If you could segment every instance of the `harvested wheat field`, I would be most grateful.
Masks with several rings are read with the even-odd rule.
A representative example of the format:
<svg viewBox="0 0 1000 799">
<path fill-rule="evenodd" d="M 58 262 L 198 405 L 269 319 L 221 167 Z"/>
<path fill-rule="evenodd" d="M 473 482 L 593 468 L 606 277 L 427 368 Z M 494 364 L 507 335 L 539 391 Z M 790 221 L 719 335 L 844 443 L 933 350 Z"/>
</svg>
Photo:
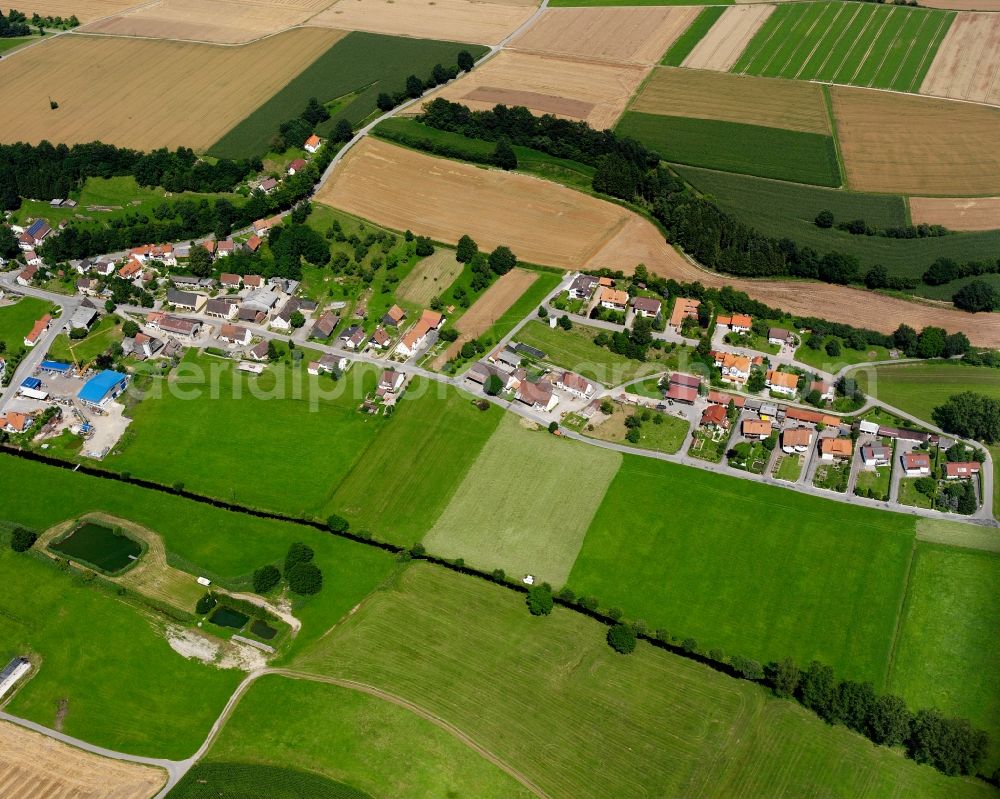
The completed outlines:
<svg viewBox="0 0 1000 799">
<path fill-rule="evenodd" d="M 358 30 L 395 35 L 493 45 L 514 31 L 532 14 L 534 9 L 529 5 L 497 2 L 478 2 L 474 0 L 341 0 L 309 20 L 308 24 L 350 30 Z"/>
<path fill-rule="evenodd" d="M 965 10 L 972 11 L 980 11 L 991 12 L 1000 11 L 1000 0 L 923 0 L 920 5 L 931 8 L 961 11 Z"/>
<path fill-rule="evenodd" d="M 738 59 L 750 41 L 774 10 L 774 5 L 738 5 L 728 8 L 682 62 L 682 66 L 690 68 L 705 69 L 727 72 Z"/>
<path fill-rule="evenodd" d="M 448 288 L 463 271 L 463 264 L 457 261 L 455 251 L 449 249 L 437 248 L 433 254 L 421 260 L 396 288 L 396 295 L 402 300 L 422 306 L 428 306 L 432 298 L 439 295 Z"/>
<path fill-rule="evenodd" d="M 67 18 L 75 15 L 82 24 L 90 21 L 119 13 L 125 10 L 141 4 L 144 0 L 74 0 L 32 0 L 28 3 L 14 1 L 12 6 L 5 3 L 0 8 L 6 14 L 12 7 L 18 9 L 30 16 L 36 12 L 43 17 L 60 17 Z"/>
<path fill-rule="evenodd" d="M 1000 109 L 926 97 L 833 86 L 830 90 L 849 187 L 856 190 L 921 195 L 993 195 L 1000 191 Z"/>
<path fill-rule="evenodd" d="M 524 269 L 516 268 L 501 277 L 489 287 L 455 323 L 455 328 L 460 334 L 458 339 L 450 344 L 446 351 L 433 362 L 432 368 L 439 369 L 458 354 L 463 344 L 485 332 L 511 307 L 538 278 L 538 274 Z"/>
<path fill-rule="evenodd" d="M 11 723 L 0 721 L 0 796 L 22 799 L 148 799 L 166 783 L 166 773 L 159 768 L 114 760 L 89 753 Z"/>
<path fill-rule="evenodd" d="M 911 197 L 909 201 L 912 220 L 913 224 L 939 224 L 956 231 L 978 231 L 1000 229 L 1000 197 L 963 198 Z"/>
<path fill-rule="evenodd" d="M 919 93 L 1000 105 L 1000 14 L 974 13 L 961 13 L 956 16 L 938 51 L 920 88 Z"/>
<path fill-rule="evenodd" d="M 711 71 L 656 67 L 629 109 L 647 113 L 728 121 L 830 135 L 829 119 L 821 86 L 813 83 L 736 75 Z"/>
<path fill-rule="evenodd" d="M 676 38 L 687 29 L 702 9 L 694 7 L 671 6 L 643 7 L 548 8 L 531 27 L 512 42 L 512 49 L 580 58 L 651 65 L 657 63 Z"/>
<path fill-rule="evenodd" d="M 571 269 L 585 262 L 623 226 L 632 213 L 618 206 L 541 179 L 478 167 L 427 155 L 368 138 L 353 148 L 316 196 L 316 200 L 390 228 L 405 229 L 442 241 L 455 243 L 464 233 L 470 235 L 484 251 L 505 243 L 524 261 Z"/>
<path fill-rule="evenodd" d="M 225 47 L 201 44 L 75 35 L 63 35 L 22 52 L 17 58 L 0 62 L 0 105 L 16 110 L 0 119 L 0 140 L 36 143 L 43 139 L 68 144 L 98 140 L 111 144 L 145 150 L 182 146 L 204 151 L 344 35 L 323 29 L 298 29 L 244 47 Z M 49 93 L 59 109 L 49 108 Z"/>
<path fill-rule="evenodd" d="M 228 44 L 246 43 L 287 29 L 303 22 L 328 6 L 332 0 L 293 0 L 289 2 L 258 0 L 159 0 L 131 11 L 108 18 L 82 28 L 84 32 Z"/>
<path fill-rule="evenodd" d="M 430 95 L 428 99 L 439 97 L 464 104 L 475 110 L 489 109 L 497 104 L 522 105 L 537 114 L 551 114 L 561 117 L 587 121 L 593 128 L 602 129 L 611 127 L 624 110 L 629 99 L 649 70 L 646 66 L 577 61 L 558 57 L 515 52 L 505 50 L 470 73 Z M 417 113 L 420 109 L 415 105 L 411 113 Z"/>
</svg>

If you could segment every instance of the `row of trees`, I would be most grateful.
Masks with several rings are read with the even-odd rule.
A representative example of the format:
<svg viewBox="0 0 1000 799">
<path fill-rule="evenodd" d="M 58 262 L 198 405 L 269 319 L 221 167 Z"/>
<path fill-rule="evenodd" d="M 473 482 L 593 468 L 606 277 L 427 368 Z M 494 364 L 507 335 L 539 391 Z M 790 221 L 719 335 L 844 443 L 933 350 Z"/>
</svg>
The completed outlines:
<svg viewBox="0 0 1000 799">
<path fill-rule="evenodd" d="M 1000 441 L 1000 400 L 979 392 L 967 391 L 952 396 L 943 404 L 932 410 L 933 421 L 945 431 L 965 438 L 978 440 L 990 445 Z"/>
<path fill-rule="evenodd" d="M 404 89 L 393 93 L 380 92 L 375 103 L 380 111 L 387 112 L 404 102 L 408 100 L 418 98 L 426 91 L 454 79 L 462 72 L 468 72 L 473 68 L 475 61 L 472 55 L 466 49 L 457 53 L 456 64 L 446 67 L 439 63 L 434 65 L 428 78 L 422 79 L 413 73 L 406 78 Z"/>
<path fill-rule="evenodd" d="M 37 145 L 21 143 L 0 146 L 0 208 L 13 211 L 20 207 L 22 197 L 43 200 L 68 197 L 72 191 L 79 190 L 88 177 L 108 178 L 133 175 L 140 186 L 161 186 L 169 192 L 194 191 L 208 193 L 230 191 L 249 175 L 261 170 L 262 164 L 258 158 L 235 161 L 223 159 L 214 164 L 199 160 L 190 148 L 180 148 L 171 152 L 164 148 L 147 153 L 96 142 L 70 146 L 43 141 Z"/>
<path fill-rule="evenodd" d="M 893 226 L 886 228 L 879 228 L 868 224 L 864 219 L 858 218 L 835 224 L 837 228 L 854 235 L 877 236 L 892 238 L 909 239 L 939 237 L 948 235 L 952 232 L 943 226 L 924 223 L 913 225 Z M 817 215 L 814 221 L 817 227 L 824 229 L 832 228 L 836 222 L 833 212 L 829 210 L 822 210 Z"/>
</svg>

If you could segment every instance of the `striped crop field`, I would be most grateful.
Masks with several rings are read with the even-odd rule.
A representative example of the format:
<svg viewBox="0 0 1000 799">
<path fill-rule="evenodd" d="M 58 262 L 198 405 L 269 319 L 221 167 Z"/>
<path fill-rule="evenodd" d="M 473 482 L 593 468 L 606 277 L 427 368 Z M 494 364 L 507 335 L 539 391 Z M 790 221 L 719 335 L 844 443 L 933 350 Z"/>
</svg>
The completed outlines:
<svg viewBox="0 0 1000 799">
<path fill-rule="evenodd" d="M 778 6 L 750 42 L 731 70 L 737 73 L 817 81 L 910 92 L 918 91 L 939 46 L 956 16 L 953 12 L 883 4 L 844 2 L 798 3 Z"/>
</svg>

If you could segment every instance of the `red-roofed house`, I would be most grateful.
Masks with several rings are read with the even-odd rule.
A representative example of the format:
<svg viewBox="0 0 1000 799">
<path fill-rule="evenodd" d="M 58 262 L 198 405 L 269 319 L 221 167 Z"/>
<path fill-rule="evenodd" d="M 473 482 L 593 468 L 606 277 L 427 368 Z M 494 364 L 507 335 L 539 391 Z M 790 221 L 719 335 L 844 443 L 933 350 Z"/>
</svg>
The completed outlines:
<svg viewBox="0 0 1000 799">
<path fill-rule="evenodd" d="M 32 329 L 24 339 L 24 345 L 28 347 L 34 347 L 42 335 L 48 328 L 52 318 L 49 314 L 45 314 L 43 317 L 36 321 Z"/>
<path fill-rule="evenodd" d="M 292 161 L 289 165 L 287 171 L 288 175 L 294 175 L 302 170 L 308 163 L 303 159 L 299 158 Z"/>
<path fill-rule="evenodd" d="M 255 233 L 250 236 L 246 243 L 246 247 L 252 252 L 257 252 L 262 242 L 261 238 Z"/>
<path fill-rule="evenodd" d="M 969 479 L 980 472 L 981 466 L 978 462 L 950 462 L 946 464 L 945 475 L 946 479 Z"/>
<path fill-rule="evenodd" d="M 769 389 L 779 394 L 787 396 L 794 396 L 796 392 L 798 380 L 798 375 L 792 373 L 782 372 L 775 370 L 769 370 L 766 379 L 766 384 Z"/>
<path fill-rule="evenodd" d="M 729 423 L 726 407 L 718 404 L 711 404 L 705 410 L 702 415 L 700 423 L 701 427 L 710 427 L 722 429 L 729 429 Z"/>
<path fill-rule="evenodd" d="M 322 144 L 320 137 L 314 134 L 313 133 L 305 142 L 303 146 L 306 151 L 312 153 L 316 153 L 321 148 Z"/>
<path fill-rule="evenodd" d="M 17 275 L 16 282 L 20 285 L 25 286 L 29 286 L 38 270 L 38 265 L 32 264 L 27 266 Z"/>
<path fill-rule="evenodd" d="M 557 378 L 555 386 L 575 396 L 582 398 L 589 398 L 595 393 L 596 389 L 595 385 L 581 376 L 572 372 L 565 371 Z"/>
<path fill-rule="evenodd" d="M 680 297 L 676 297 L 670 320 L 670 325 L 679 329 L 686 318 L 698 319 L 698 307 L 701 305 L 699 300 Z"/>
<path fill-rule="evenodd" d="M 903 455 L 902 460 L 904 471 L 907 476 L 912 477 L 926 476 L 930 474 L 930 458 L 928 453 L 924 452 L 913 452 Z"/>
<path fill-rule="evenodd" d="M 123 279 L 127 280 L 134 279 L 142 270 L 142 263 L 133 256 L 129 261 L 118 270 L 118 276 Z"/>
</svg>

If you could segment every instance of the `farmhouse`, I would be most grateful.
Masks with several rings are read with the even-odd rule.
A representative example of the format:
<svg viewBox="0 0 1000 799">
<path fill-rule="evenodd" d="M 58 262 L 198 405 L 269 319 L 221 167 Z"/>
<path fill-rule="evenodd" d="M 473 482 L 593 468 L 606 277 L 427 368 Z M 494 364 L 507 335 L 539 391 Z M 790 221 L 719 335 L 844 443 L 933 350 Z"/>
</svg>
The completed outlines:
<svg viewBox="0 0 1000 799">
<path fill-rule="evenodd" d="M 878 436 L 903 440 L 935 444 L 939 441 L 939 437 L 935 434 L 903 428 L 880 426 L 878 432 Z"/>
<path fill-rule="evenodd" d="M 212 298 L 207 301 L 204 308 L 204 313 L 209 316 L 231 320 L 235 318 L 239 309 L 238 304 L 221 298 Z"/>
<path fill-rule="evenodd" d="M 227 239 L 222 241 L 218 242 L 216 249 L 216 256 L 220 258 L 232 255 L 236 248 L 235 243 L 232 239 Z"/>
<path fill-rule="evenodd" d="M 306 151 L 314 154 L 320 149 L 322 145 L 320 137 L 313 133 L 305 142 L 303 146 Z"/>
<path fill-rule="evenodd" d="M 820 440 L 820 456 L 822 460 L 849 459 L 853 453 L 853 448 L 851 439 L 838 437 L 834 438 L 827 437 Z"/>
<path fill-rule="evenodd" d="M 31 249 L 43 242 L 45 238 L 53 232 L 51 227 L 45 219 L 37 219 L 28 226 L 21 236 L 21 241 L 28 241 L 28 247 L 21 246 L 21 249 Z"/>
<path fill-rule="evenodd" d="M 111 370 L 103 370 L 86 382 L 77 395 L 82 403 L 96 407 L 102 407 L 122 393 L 126 388 L 129 378 L 129 375 Z"/>
<path fill-rule="evenodd" d="M 729 428 L 729 423 L 726 406 L 716 404 L 710 404 L 704 411 L 701 418 L 700 425 L 703 427 L 725 430 Z"/>
<path fill-rule="evenodd" d="M 342 332 L 339 339 L 345 347 L 355 352 L 365 342 L 365 333 L 362 327 L 356 326 L 351 326 Z"/>
<path fill-rule="evenodd" d="M 798 376 L 792 373 L 782 372 L 775 370 L 771 370 L 767 372 L 766 384 L 769 389 L 779 394 L 787 396 L 794 396 L 796 392 L 798 380 Z"/>
<path fill-rule="evenodd" d="M 262 240 L 257 234 L 252 234 L 247 240 L 245 247 L 252 252 L 256 253 L 261 246 Z"/>
<path fill-rule="evenodd" d="M 579 275 L 572 282 L 568 290 L 569 299 L 585 300 L 589 299 L 598 284 L 598 279 L 589 275 Z"/>
<path fill-rule="evenodd" d="M 181 336 L 192 337 L 196 336 L 200 330 L 201 323 L 196 320 L 165 314 L 159 320 L 157 325 L 161 331 Z"/>
<path fill-rule="evenodd" d="M 595 393 L 596 389 L 595 385 L 581 376 L 572 372 L 565 371 L 557 378 L 555 386 L 575 396 L 586 399 L 591 397 Z"/>
<path fill-rule="evenodd" d="M 247 351 L 247 356 L 253 360 L 258 361 L 265 361 L 269 359 L 269 347 L 267 341 L 262 341 Z"/>
<path fill-rule="evenodd" d="M 290 297 L 285 303 L 279 313 L 272 318 L 271 322 L 271 326 L 276 329 L 285 331 L 289 331 L 293 328 L 292 321 L 292 316 L 296 313 L 300 313 L 301 305 L 300 301 L 294 297 Z"/>
<path fill-rule="evenodd" d="M 809 450 L 812 439 L 812 431 L 804 427 L 798 427 L 784 430 L 781 437 L 782 450 L 787 453 L 803 453 Z"/>
<path fill-rule="evenodd" d="M 644 297 L 636 297 L 633 301 L 633 308 L 636 315 L 646 318 L 659 319 L 661 311 L 661 301 L 657 299 Z"/>
<path fill-rule="evenodd" d="M 97 293 L 99 285 L 98 281 L 94 278 L 82 278 L 76 282 L 76 288 L 78 292 L 84 295 L 89 295 L 93 296 Z"/>
<path fill-rule="evenodd" d="M 296 174 L 301 171 L 306 167 L 307 163 L 303 158 L 297 158 L 290 163 L 287 169 L 287 174 L 291 176 Z"/>
<path fill-rule="evenodd" d="M 628 295 L 625 291 L 607 287 L 603 287 L 600 292 L 599 303 L 601 307 L 622 312 L 626 311 L 628 306 Z"/>
<path fill-rule="evenodd" d="M 254 234 L 263 237 L 267 235 L 272 227 L 279 225 L 282 221 L 280 216 L 275 216 L 269 219 L 261 219 L 254 221 L 252 226 Z"/>
<path fill-rule="evenodd" d="M 741 430 L 742 435 L 746 438 L 766 439 L 772 433 L 772 424 L 769 420 L 747 419 L 742 422 Z"/>
<path fill-rule="evenodd" d="M 698 395 L 698 389 L 701 384 L 701 379 L 695 376 L 678 373 L 675 372 L 670 375 L 668 389 L 665 396 L 669 400 L 686 404 L 693 404 Z"/>
<path fill-rule="evenodd" d="M 501 382 L 502 389 L 506 391 L 519 386 L 520 380 L 514 375 L 489 364 L 481 362 L 475 362 L 465 375 L 467 379 L 483 386 L 490 376 L 496 376 Z"/>
<path fill-rule="evenodd" d="M 241 326 L 230 324 L 223 324 L 220 329 L 219 340 L 224 342 L 246 346 L 251 342 L 251 332 L 246 328 Z"/>
<path fill-rule="evenodd" d="M 786 344 L 790 338 L 791 334 L 789 331 L 779 328 L 770 328 L 768 334 L 768 339 L 769 343 L 780 346 Z"/>
<path fill-rule="evenodd" d="M 553 392 L 551 384 L 544 380 L 534 383 L 526 381 L 521 382 L 515 394 L 515 399 L 539 411 L 551 411 L 558 403 L 558 399 Z"/>
<path fill-rule="evenodd" d="M 440 313 L 425 309 L 422 313 L 421 317 L 409 330 L 397 346 L 397 352 L 407 357 L 411 357 L 425 342 L 428 334 L 440 326 L 444 318 Z"/>
<path fill-rule="evenodd" d="M 43 260 L 33 249 L 27 251 L 24 255 L 25 261 L 28 267 L 39 267 L 43 264 Z"/>
<path fill-rule="evenodd" d="M 270 193 L 278 186 L 278 181 L 274 178 L 268 177 L 257 184 L 256 188 L 266 194 Z"/>
<path fill-rule="evenodd" d="M 980 472 L 981 466 L 978 462 L 948 462 L 945 468 L 945 475 L 946 479 L 969 479 Z"/>
<path fill-rule="evenodd" d="M 786 408 L 786 418 L 792 420 L 814 424 L 823 424 L 827 426 L 839 426 L 841 421 L 838 417 L 816 411 L 790 407 Z"/>
<path fill-rule="evenodd" d="M 38 264 L 30 264 L 17 274 L 16 282 L 22 286 L 29 286 L 31 283 L 38 270 Z"/>
<path fill-rule="evenodd" d="M 242 285 L 242 277 L 239 275 L 231 273 L 221 273 L 219 279 L 220 284 L 223 288 L 230 289 L 239 289 Z"/>
<path fill-rule="evenodd" d="M 873 468 L 888 465 L 891 457 L 891 449 L 882 445 L 878 444 L 876 445 L 866 445 L 861 448 L 861 457 L 863 465 L 867 468 Z"/>
<path fill-rule="evenodd" d="M 36 345 L 43 333 L 47 331 L 52 318 L 49 314 L 45 314 L 44 316 L 35 322 L 33 328 L 24 339 L 24 345 L 28 347 L 32 347 Z"/>
<path fill-rule="evenodd" d="M 124 354 L 130 354 L 140 360 L 144 360 L 152 357 L 164 347 L 164 343 L 160 340 L 140 332 L 133 338 L 127 338 L 123 340 L 122 345 Z"/>
<path fill-rule="evenodd" d="M 402 321 L 406 319 L 406 314 L 404 310 L 397 305 L 394 304 L 381 319 L 382 324 L 389 327 L 397 328 Z"/>
<path fill-rule="evenodd" d="M 670 325 L 679 329 L 685 319 L 689 318 L 698 319 L 698 309 L 701 304 L 699 300 L 680 297 L 676 297 L 670 320 Z"/>
<path fill-rule="evenodd" d="M 174 289 L 170 289 L 167 293 L 167 303 L 181 310 L 188 310 L 199 313 L 206 304 L 207 300 L 207 296 L 191 292 L 181 291 Z"/>
<path fill-rule="evenodd" d="M 117 274 L 121 279 L 128 280 L 134 280 L 137 275 L 143 270 L 142 262 L 134 257 L 132 257 L 119 269 Z"/>
</svg>

